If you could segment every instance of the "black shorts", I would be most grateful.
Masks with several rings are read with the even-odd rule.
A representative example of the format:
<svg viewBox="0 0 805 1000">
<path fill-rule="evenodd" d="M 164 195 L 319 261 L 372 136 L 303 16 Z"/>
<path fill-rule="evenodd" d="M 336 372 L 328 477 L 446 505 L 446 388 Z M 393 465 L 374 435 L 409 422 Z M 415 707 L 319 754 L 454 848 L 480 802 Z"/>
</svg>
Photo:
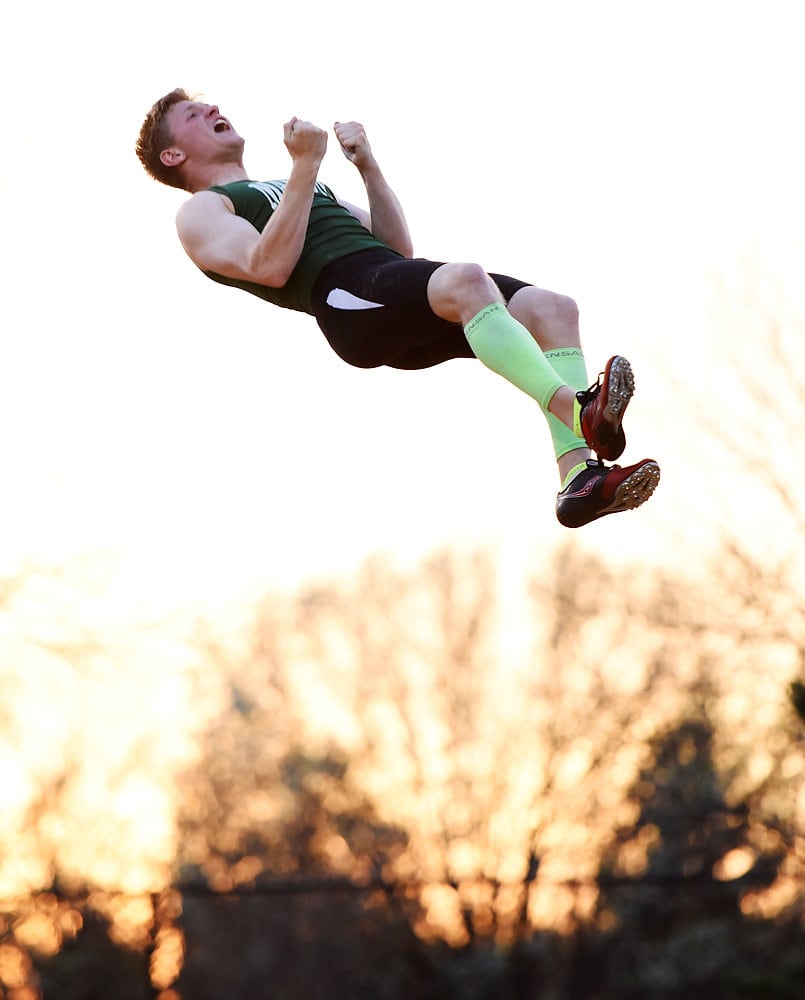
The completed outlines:
<svg viewBox="0 0 805 1000">
<path fill-rule="evenodd" d="M 438 317 L 431 309 L 427 297 L 427 285 L 432 274 L 443 263 L 422 259 L 406 259 L 389 250 L 380 248 L 360 251 L 335 261 L 325 267 L 317 279 L 312 294 L 313 311 L 319 325 L 334 351 L 350 365 L 363 368 L 386 366 L 403 369 L 423 369 L 454 358 L 473 357 L 461 325 L 450 323 Z M 490 274 L 506 301 L 529 283 L 500 274 Z"/>
</svg>

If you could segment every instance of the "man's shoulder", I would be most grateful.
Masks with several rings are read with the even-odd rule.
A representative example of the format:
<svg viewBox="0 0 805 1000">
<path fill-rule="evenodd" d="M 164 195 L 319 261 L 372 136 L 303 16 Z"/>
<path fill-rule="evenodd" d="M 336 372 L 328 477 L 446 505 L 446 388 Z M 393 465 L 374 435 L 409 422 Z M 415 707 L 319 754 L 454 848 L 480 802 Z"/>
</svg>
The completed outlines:
<svg viewBox="0 0 805 1000">
<path fill-rule="evenodd" d="M 208 189 L 204 189 L 195 193 L 179 207 L 177 214 L 177 224 L 189 223 L 202 218 L 208 218 L 224 211 L 233 212 L 234 208 L 230 199 L 222 193 Z"/>
</svg>

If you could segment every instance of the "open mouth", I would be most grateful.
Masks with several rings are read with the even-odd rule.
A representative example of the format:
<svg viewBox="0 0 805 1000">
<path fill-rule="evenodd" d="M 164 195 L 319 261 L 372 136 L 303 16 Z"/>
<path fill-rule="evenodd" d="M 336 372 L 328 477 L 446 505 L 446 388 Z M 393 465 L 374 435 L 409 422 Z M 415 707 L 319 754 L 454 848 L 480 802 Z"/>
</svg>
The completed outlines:
<svg viewBox="0 0 805 1000">
<path fill-rule="evenodd" d="M 213 128 L 216 133 L 222 133 L 230 130 L 229 124 L 224 118 L 220 118 L 215 121 Z"/>
</svg>

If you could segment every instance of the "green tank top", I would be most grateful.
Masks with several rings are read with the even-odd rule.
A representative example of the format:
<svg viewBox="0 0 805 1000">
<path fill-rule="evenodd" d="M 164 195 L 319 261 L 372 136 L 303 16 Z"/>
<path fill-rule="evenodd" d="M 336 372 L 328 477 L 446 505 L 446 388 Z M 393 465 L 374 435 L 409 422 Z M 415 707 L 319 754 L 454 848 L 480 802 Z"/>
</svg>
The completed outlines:
<svg viewBox="0 0 805 1000">
<path fill-rule="evenodd" d="M 297 265 L 283 288 L 274 288 L 248 281 L 230 278 L 211 271 L 203 271 L 208 277 L 223 284 L 240 288 L 281 307 L 312 314 L 311 296 L 314 283 L 324 266 L 339 258 L 360 250 L 387 246 L 372 235 L 366 228 L 339 203 L 330 189 L 319 181 L 315 189 L 304 245 Z M 259 182 L 244 180 L 208 189 L 227 196 L 232 202 L 236 214 L 250 222 L 258 231 L 262 232 L 284 192 L 286 180 Z"/>
</svg>

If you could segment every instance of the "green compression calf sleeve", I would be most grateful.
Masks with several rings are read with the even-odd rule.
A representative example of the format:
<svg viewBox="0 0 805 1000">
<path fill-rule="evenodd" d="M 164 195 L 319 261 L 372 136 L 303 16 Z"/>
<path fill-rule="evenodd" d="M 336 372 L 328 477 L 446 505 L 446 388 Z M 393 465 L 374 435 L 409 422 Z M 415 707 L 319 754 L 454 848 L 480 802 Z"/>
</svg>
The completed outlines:
<svg viewBox="0 0 805 1000">
<path fill-rule="evenodd" d="M 502 303 L 493 303 L 480 311 L 465 327 L 465 335 L 475 355 L 487 366 L 533 398 L 547 414 L 548 403 L 557 390 L 565 384 L 563 380 L 545 356 L 527 329 L 513 318 Z"/>
<path fill-rule="evenodd" d="M 554 349 L 544 352 L 545 358 L 565 383 L 575 390 L 587 389 L 588 381 L 585 359 L 582 350 L 576 347 Z M 586 442 L 551 413 L 546 413 L 555 453 L 557 459 L 572 450 L 587 447 Z"/>
</svg>

